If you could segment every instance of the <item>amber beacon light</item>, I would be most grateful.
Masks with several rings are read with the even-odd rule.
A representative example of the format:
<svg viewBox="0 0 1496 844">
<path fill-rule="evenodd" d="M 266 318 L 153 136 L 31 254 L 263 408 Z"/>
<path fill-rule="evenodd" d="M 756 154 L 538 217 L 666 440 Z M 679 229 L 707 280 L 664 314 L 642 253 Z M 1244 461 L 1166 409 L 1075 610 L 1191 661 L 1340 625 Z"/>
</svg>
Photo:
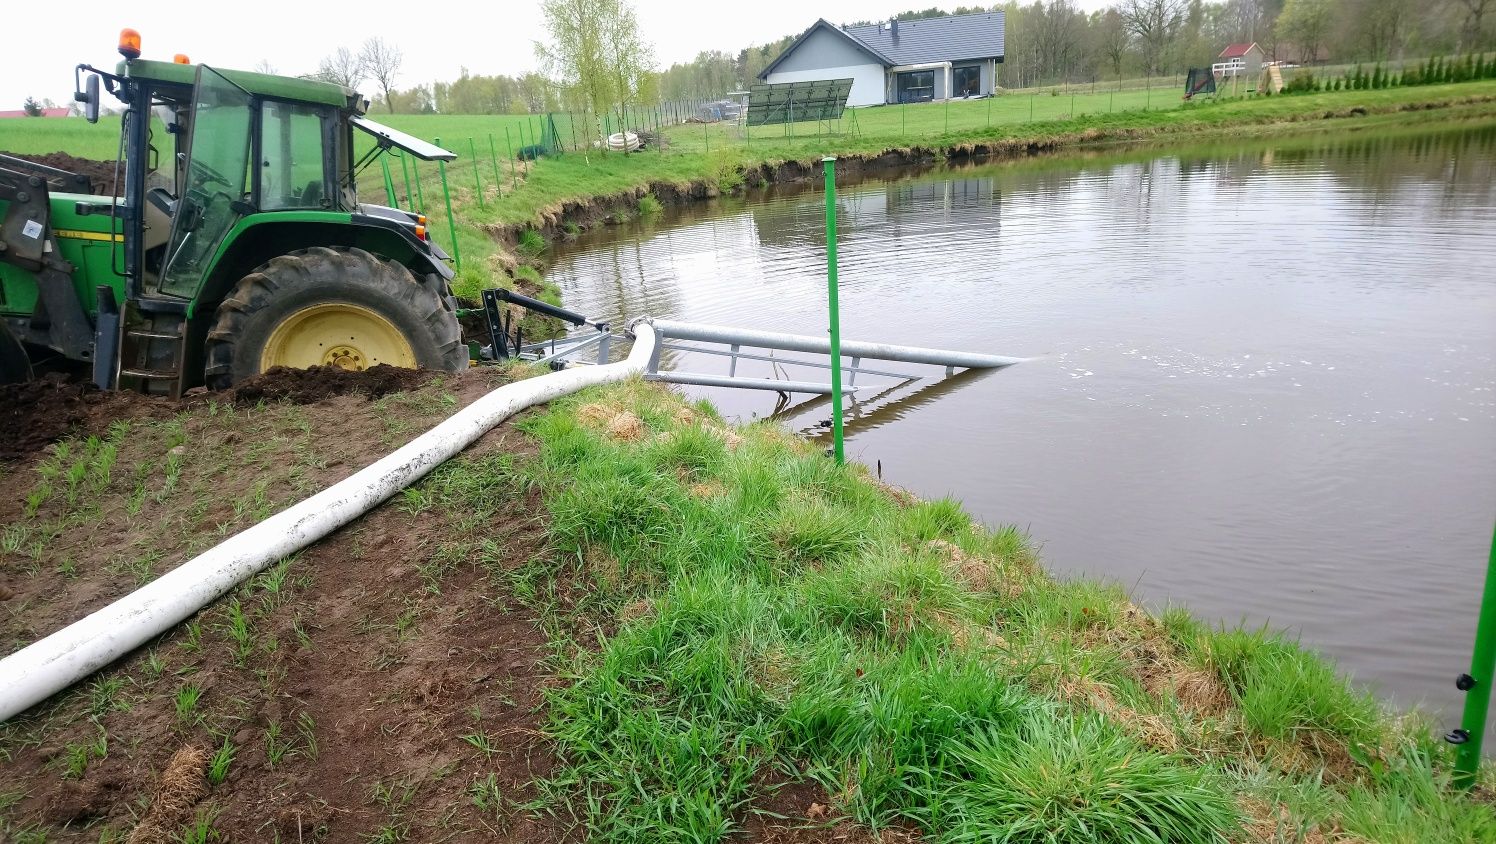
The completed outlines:
<svg viewBox="0 0 1496 844">
<path fill-rule="evenodd" d="M 138 59 L 141 54 L 141 35 L 136 29 L 125 28 L 120 31 L 118 46 L 118 52 L 128 60 Z"/>
</svg>

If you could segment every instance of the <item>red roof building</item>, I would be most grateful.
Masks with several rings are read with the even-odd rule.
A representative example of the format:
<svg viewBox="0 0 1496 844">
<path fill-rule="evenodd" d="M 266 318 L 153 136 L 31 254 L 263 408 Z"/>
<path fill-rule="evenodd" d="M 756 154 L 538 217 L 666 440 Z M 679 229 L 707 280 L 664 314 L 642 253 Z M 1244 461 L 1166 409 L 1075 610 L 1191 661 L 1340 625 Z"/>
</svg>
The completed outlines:
<svg viewBox="0 0 1496 844">
<path fill-rule="evenodd" d="M 59 107 L 57 108 L 45 108 L 41 110 L 40 117 L 54 118 L 67 117 L 70 110 L 66 107 Z M 7 118 L 19 118 L 28 116 L 24 110 L 0 110 L 0 119 Z"/>
<path fill-rule="evenodd" d="M 1250 43 L 1229 44 L 1219 55 L 1220 59 L 1245 58 L 1254 48 L 1260 50 L 1255 42 Z"/>
</svg>

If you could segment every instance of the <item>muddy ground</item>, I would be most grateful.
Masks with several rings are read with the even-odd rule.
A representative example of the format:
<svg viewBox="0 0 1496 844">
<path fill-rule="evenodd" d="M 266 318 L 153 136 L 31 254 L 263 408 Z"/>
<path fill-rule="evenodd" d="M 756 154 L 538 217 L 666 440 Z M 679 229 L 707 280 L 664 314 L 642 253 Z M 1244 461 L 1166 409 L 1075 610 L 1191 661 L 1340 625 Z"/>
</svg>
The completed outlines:
<svg viewBox="0 0 1496 844">
<path fill-rule="evenodd" d="M 489 434 L 424 484 L 255 580 L 111 669 L 0 728 L 0 840 L 99 841 L 166 841 L 201 820 L 230 841 L 554 841 L 572 837 L 569 824 L 522 809 L 555 761 L 540 731 L 548 649 L 534 613 L 515 600 L 508 579 L 544 552 L 546 525 L 539 502 L 513 471 L 534 446 L 506 425 Z M 40 402 L 69 408 L 73 434 L 96 434 L 21 453 L 0 468 L 4 554 L 0 564 L 0 636 L 9 652 L 54 631 L 289 503 L 350 474 L 496 386 L 503 377 L 491 369 L 457 375 L 376 372 L 348 379 L 316 373 L 269 374 L 232 395 L 212 394 L 182 403 L 100 394 L 56 383 L 39 389 Z"/>
<path fill-rule="evenodd" d="M 0 151 L 0 154 L 8 155 L 88 177 L 94 194 L 99 195 L 108 195 L 115 182 L 116 168 L 114 161 L 102 161 L 80 158 L 61 152 L 56 152 L 45 154 L 22 154 Z M 121 170 L 120 177 L 123 182 L 123 174 Z"/>
</svg>

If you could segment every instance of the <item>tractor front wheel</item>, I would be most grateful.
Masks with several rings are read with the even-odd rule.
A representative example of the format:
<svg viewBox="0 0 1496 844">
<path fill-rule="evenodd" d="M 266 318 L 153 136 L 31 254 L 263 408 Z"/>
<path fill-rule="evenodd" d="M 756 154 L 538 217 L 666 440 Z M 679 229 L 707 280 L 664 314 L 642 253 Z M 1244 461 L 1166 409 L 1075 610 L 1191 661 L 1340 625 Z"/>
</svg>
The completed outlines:
<svg viewBox="0 0 1496 844">
<path fill-rule="evenodd" d="M 274 258 L 243 278 L 220 306 L 207 340 L 206 378 L 210 387 L 222 388 L 276 366 L 302 368 L 323 364 L 358 371 L 382 364 L 456 371 L 467 367 L 468 353 L 463 343 L 452 302 L 439 278 L 430 277 L 423 284 L 404 266 L 356 248 L 314 247 Z"/>
</svg>

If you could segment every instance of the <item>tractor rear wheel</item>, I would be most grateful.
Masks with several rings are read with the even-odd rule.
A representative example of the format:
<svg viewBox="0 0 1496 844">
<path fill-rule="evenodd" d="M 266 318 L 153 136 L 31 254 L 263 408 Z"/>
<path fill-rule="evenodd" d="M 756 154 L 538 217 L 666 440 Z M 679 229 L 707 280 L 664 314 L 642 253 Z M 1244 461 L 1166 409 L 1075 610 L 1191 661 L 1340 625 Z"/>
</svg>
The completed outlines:
<svg viewBox="0 0 1496 844">
<path fill-rule="evenodd" d="M 222 388 L 277 366 L 303 368 L 323 364 L 357 371 L 381 364 L 457 371 L 467 367 L 468 350 L 461 340 L 454 304 L 439 276 L 420 281 L 404 266 L 356 248 L 313 247 L 274 258 L 243 278 L 220 306 L 207 339 L 206 379 L 211 388 Z"/>
</svg>

